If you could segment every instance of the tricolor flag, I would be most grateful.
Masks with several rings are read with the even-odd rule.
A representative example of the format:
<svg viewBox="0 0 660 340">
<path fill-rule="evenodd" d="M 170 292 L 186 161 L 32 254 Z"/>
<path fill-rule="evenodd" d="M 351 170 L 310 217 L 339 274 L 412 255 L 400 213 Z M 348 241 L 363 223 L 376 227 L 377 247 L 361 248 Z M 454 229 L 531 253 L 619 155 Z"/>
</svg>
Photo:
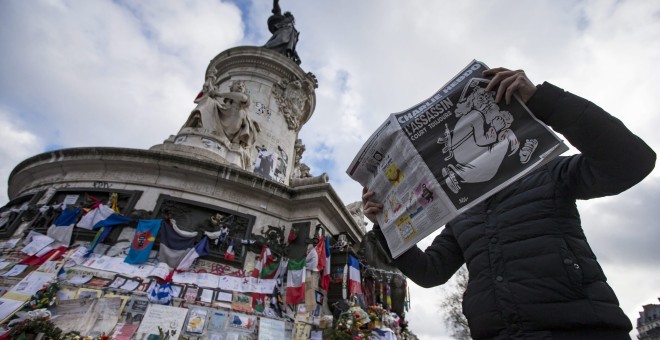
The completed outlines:
<svg viewBox="0 0 660 340">
<path fill-rule="evenodd" d="M 224 259 L 228 261 L 234 261 L 235 257 L 234 248 L 234 244 L 233 240 L 230 240 L 229 245 L 226 251 L 225 252 Z"/>
<path fill-rule="evenodd" d="M 315 250 L 317 254 L 318 259 L 317 268 L 318 271 L 323 271 L 326 265 L 326 254 L 325 243 L 325 239 L 324 235 L 320 235 L 319 237 L 319 241 L 315 247 Z"/>
<path fill-rule="evenodd" d="M 164 219 L 164 223 L 161 226 L 158 236 L 160 243 L 158 257 L 158 261 L 167 263 L 168 266 L 175 269 L 191 248 L 195 247 L 195 239 L 199 233 L 182 230 L 178 228 L 174 219 Z"/>
<path fill-rule="evenodd" d="M 277 275 L 281 260 L 275 261 L 269 247 L 263 246 L 259 257 L 252 273 L 252 277 L 258 279 L 262 278 L 267 279 L 273 279 Z M 253 303 L 252 304 L 253 309 L 258 312 L 263 312 L 265 307 L 265 298 L 266 294 L 252 292 L 251 294 Z"/>
<path fill-rule="evenodd" d="M 261 278 L 270 279 L 274 278 L 277 273 L 279 266 L 279 260 L 275 261 L 270 250 L 268 246 L 263 246 L 262 250 L 254 269 L 252 273 L 252 277 L 257 278 Z"/>
<path fill-rule="evenodd" d="M 86 213 L 76 225 L 77 227 L 92 230 L 98 229 L 102 227 L 111 226 L 128 223 L 134 220 L 119 214 L 106 205 L 102 204 Z"/>
<path fill-rule="evenodd" d="M 62 211 L 61 213 L 51 226 L 47 229 L 47 235 L 56 241 L 57 241 L 68 247 L 70 243 L 74 226 L 78 220 L 78 215 L 82 209 L 79 208 L 69 210 L 67 209 Z"/>
<path fill-rule="evenodd" d="M 197 258 L 207 255 L 209 251 L 208 241 L 208 237 L 204 236 L 198 243 L 198 244 L 187 253 L 181 261 L 176 268 L 176 271 L 185 271 L 189 269 Z"/>
<path fill-rule="evenodd" d="M 330 249 L 330 242 L 329 238 L 325 238 L 325 242 L 324 242 L 326 257 L 326 262 L 321 279 L 321 286 L 324 290 L 329 291 L 330 281 L 331 266 Z"/>
<path fill-rule="evenodd" d="M 358 260 L 353 256 L 349 255 L 349 275 L 350 281 L 349 286 L 350 296 L 358 295 L 362 295 L 361 283 L 360 268 L 360 264 Z"/>
<path fill-rule="evenodd" d="M 289 260 L 287 268 L 287 275 L 286 300 L 286 304 L 298 304 L 304 302 L 305 292 L 305 274 L 306 270 L 305 267 L 306 259 L 303 258 L 298 260 Z"/>
<path fill-rule="evenodd" d="M 140 220 L 137 227 L 129 252 L 124 262 L 132 264 L 147 262 L 155 240 L 163 221 L 159 219 L 157 220 Z"/>
</svg>

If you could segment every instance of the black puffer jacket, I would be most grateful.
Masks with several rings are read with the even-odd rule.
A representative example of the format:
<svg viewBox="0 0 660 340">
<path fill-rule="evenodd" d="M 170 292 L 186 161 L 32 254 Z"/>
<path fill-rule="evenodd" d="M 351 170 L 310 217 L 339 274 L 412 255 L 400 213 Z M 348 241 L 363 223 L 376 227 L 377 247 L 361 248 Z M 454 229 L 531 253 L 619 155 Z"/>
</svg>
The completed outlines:
<svg viewBox="0 0 660 340">
<path fill-rule="evenodd" d="M 445 283 L 463 263 L 467 263 L 470 276 L 463 303 L 463 311 L 467 317 L 472 335 L 475 339 L 546 339 L 591 338 L 606 339 L 617 334 L 625 338 L 633 326 L 618 305 L 618 301 L 586 240 L 576 205 L 576 199 L 587 199 L 617 194 L 640 182 L 655 166 L 655 153 L 640 139 L 634 135 L 618 120 L 588 101 L 545 82 L 527 103 L 536 116 L 566 138 L 582 154 L 557 158 L 451 221 L 424 252 L 415 246 L 394 261 L 404 274 L 422 287 L 431 287 Z"/>
</svg>

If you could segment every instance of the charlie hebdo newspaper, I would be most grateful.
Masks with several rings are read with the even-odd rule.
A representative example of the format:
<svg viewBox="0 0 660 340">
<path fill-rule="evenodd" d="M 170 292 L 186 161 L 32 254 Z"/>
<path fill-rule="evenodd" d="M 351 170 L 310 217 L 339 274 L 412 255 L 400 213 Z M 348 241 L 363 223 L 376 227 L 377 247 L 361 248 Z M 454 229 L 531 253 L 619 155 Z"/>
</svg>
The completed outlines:
<svg viewBox="0 0 660 340">
<path fill-rule="evenodd" d="M 508 106 L 502 100 L 498 105 L 494 100 L 495 91 L 486 92 L 485 88 L 490 80 L 482 77 L 482 71 L 488 69 L 484 63 L 474 60 L 438 91 L 426 100 L 402 112 L 392 114 L 372 135 L 362 147 L 346 171 L 350 177 L 377 194 L 374 199 L 384 204 L 383 213 L 377 217 L 393 257 L 397 257 L 421 240 L 460 214 L 567 150 L 567 146 L 544 124 L 535 118 L 526 106 L 517 98 Z"/>
</svg>

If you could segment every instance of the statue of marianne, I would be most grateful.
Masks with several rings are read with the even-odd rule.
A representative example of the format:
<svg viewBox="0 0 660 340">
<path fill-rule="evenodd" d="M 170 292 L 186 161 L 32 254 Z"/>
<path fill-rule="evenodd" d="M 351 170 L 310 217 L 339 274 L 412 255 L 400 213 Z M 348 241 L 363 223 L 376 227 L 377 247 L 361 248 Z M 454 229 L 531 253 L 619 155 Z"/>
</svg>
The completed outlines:
<svg viewBox="0 0 660 340">
<path fill-rule="evenodd" d="M 271 49 L 283 54 L 288 58 L 292 60 L 297 64 L 300 65 L 301 61 L 295 49 L 298 41 L 299 33 L 296 29 L 294 16 L 288 11 L 283 14 L 279 5 L 279 0 L 274 0 L 273 3 L 272 15 L 268 18 L 267 22 L 269 30 L 272 34 L 271 38 L 266 43 L 264 47 Z"/>
</svg>

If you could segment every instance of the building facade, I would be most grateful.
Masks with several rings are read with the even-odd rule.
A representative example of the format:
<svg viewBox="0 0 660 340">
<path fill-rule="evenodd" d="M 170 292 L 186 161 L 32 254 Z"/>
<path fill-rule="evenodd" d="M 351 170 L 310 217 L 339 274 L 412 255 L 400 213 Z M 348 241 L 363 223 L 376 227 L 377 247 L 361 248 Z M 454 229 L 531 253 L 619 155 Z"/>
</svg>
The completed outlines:
<svg viewBox="0 0 660 340">
<path fill-rule="evenodd" d="M 643 340 L 660 340 L 660 304 L 649 304 L 643 306 L 643 311 L 639 313 L 640 317 L 637 319 L 637 323 L 638 339 Z"/>
</svg>

